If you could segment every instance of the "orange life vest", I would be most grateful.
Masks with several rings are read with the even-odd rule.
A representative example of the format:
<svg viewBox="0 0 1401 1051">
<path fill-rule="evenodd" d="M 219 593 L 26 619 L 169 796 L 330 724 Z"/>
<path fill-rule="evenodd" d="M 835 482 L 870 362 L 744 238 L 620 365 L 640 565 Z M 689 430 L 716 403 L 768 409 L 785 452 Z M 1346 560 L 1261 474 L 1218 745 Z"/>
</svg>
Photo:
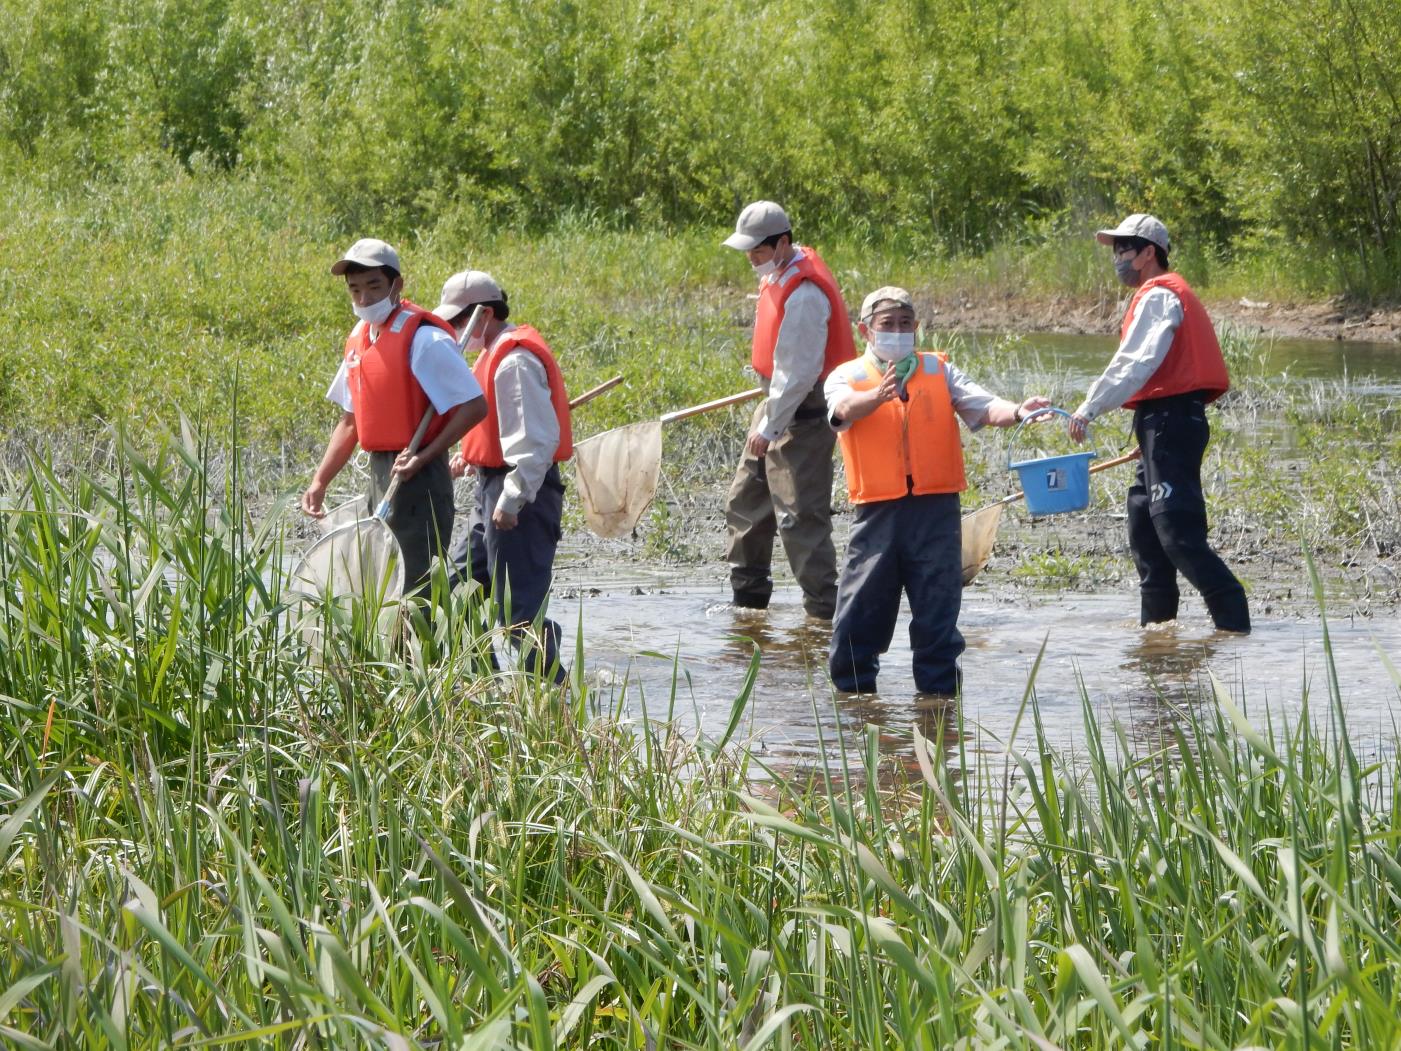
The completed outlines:
<svg viewBox="0 0 1401 1051">
<path fill-rule="evenodd" d="M 761 285 L 752 342 L 751 362 L 755 370 L 766 379 L 772 379 L 774 367 L 774 353 L 787 299 L 803 281 L 811 281 L 823 291 L 831 306 L 821 379 L 825 378 L 835 367 L 856 357 L 849 315 L 833 275 L 816 251 L 808 247 L 801 247 L 787 269 Z"/>
<path fill-rule="evenodd" d="M 1206 392 L 1208 402 L 1213 401 L 1229 389 L 1229 377 L 1214 328 L 1204 307 L 1183 278 L 1178 273 L 1168 273 L 1146 280 L 1135 292 L 1121 327 L 1121 340 L 1126 337 L 1142 296 L 1151 288 L 1166 287 L 1178 296 L 1183 310 L 1183 319 L 1165 358 L 1143 387 L 1123 404 L 1131 410 L 1141 401 L 1202 390 Z"/>
<path fill-rule="evenodd" d="M 414 336 L 422 324 L 432 324 L 455 336 L 450 324 L 404 299 L 379 329 L 378 339 L 370 341 L 368 322 L 358 321 L 345 342 L 347 377 L 358 443 L 368 451 L 400 451 L 408 446 L 431 402 L 411 371 L 411 349 Z M 444 427 L 447 417 L 435 412 L 421 445 L 428 445 Z"/>
<path fill-rule="evenodd" d="M 507 466 L 502 449 L 499 422 L 496 414 L 495 375 L 506 355 L 519 346 L 535 355 L 545 367 L 552 402 L 559 425 L 560 440 L 554 455 L 555 463 L 570 459 L 573 450 L 570 412 L 567 393 L 559 366 L 549 347 L 538 332 L 532 326 L 520 325 L 500 335 L 492 346 L 480 354 L 473 370 L 486 398 L 488 411 L 486 419 L 467 433 L 462 448 L 464 460 L 477 467 L 500 468 Z"/>
<path fill-rule="evenodd" d="M 892 399 L 839 434 L 851 502 L 857 504 L 896 499 L 909 494 L 956 493 L 966 488 L 961 439 L 947 380 L 946 355 L 920 352 L 920 365 L 906 383 L 907 401 Z M 857 360 L 842 366 L 854 392 L 876 388 L 882 380 L 881 362 L 869 352 Z"/>
</svg>

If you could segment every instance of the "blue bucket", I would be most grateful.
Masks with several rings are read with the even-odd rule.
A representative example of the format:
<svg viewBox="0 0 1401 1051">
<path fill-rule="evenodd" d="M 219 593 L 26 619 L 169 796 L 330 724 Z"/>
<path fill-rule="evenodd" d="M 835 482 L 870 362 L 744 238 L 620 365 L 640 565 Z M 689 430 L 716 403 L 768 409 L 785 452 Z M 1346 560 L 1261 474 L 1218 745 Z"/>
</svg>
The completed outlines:
<svg viewBox="0 0 1401 1051">
<path fill-rule="evenodd" d="M 1009 446 L 1008 467 L 1018 473 L 1029 513 L 1036 517 L 1083 510 L 1088 506 L 1090 480 L 1089 465 L 1097 453 L 1089 451 L 1018 461 L 1012 461 L 1012 452 L 1022 427 L 1035 418 L 1052 412 L 1070 419 L 1071 414 L 1056 408 L 1046 408 L 1028 415 L 1019 425 Z"/>
</svg>

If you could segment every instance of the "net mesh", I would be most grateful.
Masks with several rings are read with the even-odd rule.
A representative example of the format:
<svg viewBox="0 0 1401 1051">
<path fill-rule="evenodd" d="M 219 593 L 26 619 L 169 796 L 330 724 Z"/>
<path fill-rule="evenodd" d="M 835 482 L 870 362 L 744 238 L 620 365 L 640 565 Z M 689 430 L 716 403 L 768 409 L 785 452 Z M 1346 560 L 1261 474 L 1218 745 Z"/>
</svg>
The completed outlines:
<svg viewBox="0 0 1401 1051">
<path fill-rule="evenodd" d="M 633 530 L 656 493 L 662 449 L 662 427 L 659 421 L 648 421 L 613 429 L 580 442 L 574 448 L 576 481 L 587 525 L 596 535 L 606 538 L 622 537 Z"/>
<path fill-rule="evenodd" d="M 323 518 L 317 520 L 317 528 L 320 534 L 324 536 L 344 526 L 368 517 L 373 511 L 364 495 L 343 502 L 327 512 Z"/>
<path fill-rule="evenodd" d="M 341 526 L 319 539 L 294 570 L 290 589 L 311 599 L 332 598 L 363 598 L 382 603 L 398 599 L 403 593 L 403 570 L 398 544 L 388 525 L 377 518 L 367 518 Z"/>
<path fill-rule="evenodd" d="M 962 580 L 964 585 L 970 583 L 985 566 L 990 557 L 1003 511 L 1003 504 L 992 504 L 963 517 L 961 524 L 962 566 Z"/>
</svg>

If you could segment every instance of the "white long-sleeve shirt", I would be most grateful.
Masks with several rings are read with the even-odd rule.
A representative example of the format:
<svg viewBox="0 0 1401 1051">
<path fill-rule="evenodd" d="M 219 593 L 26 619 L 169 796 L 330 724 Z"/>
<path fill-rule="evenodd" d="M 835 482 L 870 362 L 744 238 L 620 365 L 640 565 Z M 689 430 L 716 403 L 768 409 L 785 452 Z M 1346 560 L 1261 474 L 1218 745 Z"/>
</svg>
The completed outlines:
<svg viewBox="0 0 1401 1051">
<path fill-rule="evenodd" d="M 799 406 L 817 384 L 824 362 L 831 305 L 822 289 L 812 281 L 803 281 L 787 298 L 775 345 L 773 375 L 767 386 L 767 400 L 757 429 L 759 434 L 770 442 L 778 441 L 790 425 Z M 764 278 L 765 282 L 774 282 L 782 278 L 781 273 Z"/>
<path fill-rule="evenodd" d="M 1076 414 L 1091 421 L 1104 413 L 1120 407 L 1144 386 L 1164 361 L 1184 316 L 1180 298 L 1167 287 L 1157 286 L 1148 290 L 1139 301 L 1125 337 L 1103 372 L 1091 385 Z"/>
<path fill-rule="evenodd" d="M 975 431 L 985 425 L 989 408 L 998 398 L 975 382 L 951 363 L 945 362 L 945 377 L 953 408 L 968 428 Z M 833 370 L 824 381 L 824 394 L 827 404 L 828 423 L 838 432 L 848 429 L 855 421 L 838 419 L 834 413 L 852 393 L 851 376 L 855 369 L 851 366 L 843 365 Z M 868 346 L 867 355 L 874 358 Z M 881 361 L 882 371 L 887 364 Z"/>
<path fill-rule="evenodd" d="M 518 514 L 524 506 L 534 500 L 553 461 L 560 438 L 559 421 L 554 409 L 545 366 L 534 353 L 518 347 L 501 358 L 494 377 L 496 422 L 499 429 L 504 460 L 511 469 L 505 478 L 497 509 L 510 514 Z M 508 325 L 498 337 L 498 342 L 515 327 Z"/>
<path fill-rule="evenodd" d="M 410 349 L 410 370 L 437 412 L 443 414 L 483 394 L 479 384 L 463 357 L 456 341 L 449 333 L 430 324 L 421 324 L 414 336 Z M 343 356 L 342 361 L 326 394 L 327 398 L 347 412 L 355 412 L 348 380 L 348 366 Z"/>
</svg>

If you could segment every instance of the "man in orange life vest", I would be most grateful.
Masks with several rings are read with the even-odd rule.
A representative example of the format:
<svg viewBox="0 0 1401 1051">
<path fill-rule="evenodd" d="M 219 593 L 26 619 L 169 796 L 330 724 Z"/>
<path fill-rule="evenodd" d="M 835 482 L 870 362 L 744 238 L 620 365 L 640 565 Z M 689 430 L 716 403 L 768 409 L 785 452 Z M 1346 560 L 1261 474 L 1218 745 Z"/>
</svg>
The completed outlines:
<svg viewBox="0 0 1401 1051">
<path fill-rule="evenodd" d="M 454 542 L 450 556 L 461 578 L 469 573 L 493 598 L 500 623 L 512 626 L 513 643 L 519 648 L 526 644 L 526 630 L 546 605 L 561 528 L 564 487 L 558 465 L 572 455 L 571 419 L 564 379 L 549 346 L 532 326 L 508 323 L 510 312 L 506 294 L 488 273 L 468 270 L 454 275 L 443 285 L 442 301 L 434 312 L 453 326 L 469 351 L 481 350 L 473 371 L 487 398 L 487 421 L 468 434 L 451 465 L 456 476 L 473 467 L 478 483 L 468 534 Z M 543 654 L 530 647 L 528 664 L 560 684 L 567 680 L 559 658 L 560 627 L 549 619 L 541 621 Z M 465 331 L 476 305 L 483 307 L 474 331 Z"/>
<path fill-rule="evenodd" d="M 836 558 L 831 536 L 832 434 L 826 424 L 822 382 L 834 366 L 855 356 L 849 318 L 834 277 L 813 248 L 792 244 L 791 225 L 782 207 L 770 201 L 758 201 L 744 208 L 725 246 L 745 251 L 760 283 L 751 359 L 767 395 L 756 411 L 727 501 L 728 553 L 735 606 L 766 609 L 772 592 L 771 565 L 775 533 L 781 538 L 809 615 L 824 620 L 832 618 L 836 600 Z"/>
<path fill-rule="evenodd" d="M 1248 603 L 1243 586 L 1208 543 L 1206 509 L 1199 472 L 1210 435 L 1205 406 L 1229 389 L 1228 372 L 1209 316 L 1183 277 L 1168 269 L 1169 236 L 1164 224 L 1150 214 L 1130 214 L 1116 229 L 1097 231 L 1096 240 L 1111 247 L 1118 279 L 1135 290 L 1123 320 L 1119 348 L 1072 418 L 1069 429 L 1074 440 L 1083 441 L 1090 421 L 1119 406 L 1134 409 L 1133 426 L 1142 454 L 1127 500 L 1129 543 L 1140 576 L 1141 624 L 1175 620 L 1179 603 L 1178 572 L 1200 592 L 1217 629 L 1245 633 L 1251 629 Z"/>
<path fill-rule="evenodd" d="M 323 518 L 326 489 L 359 445 L 370 453 L 371 475 L 369 507 L 377 506 L 394 475 L 403 478 L 387 520 L 400 546 L 406 591 L 423 591 L 433 556 L 444 552 L 451 534 L 454 506 L 446 450 L 486 416 L 487 404 L 481 389 L 459 351 L 450 325 L 401 297 L 403 282 L 398 254 L 382 240 L 360 239 L 331 267 L 331 274 L 345 278 L 357 322 L 346 341 L 344 356 L 326 397 L 344 410 L 300 505 L 307 515 Z M 435 413 L 420 449 L 413 457 L 404 452 L 430 404 Z"/>
<path fill-rule="evenodd" d="M 855 516 L 841 578 L 829 655 L 829 669 L 834 686 L 844 692 L 874 692 L 880 661 L 893 636 L 903 589 L 911 609 L 910 637 L 916 688 L 922 693 L 953 697 L 961 688 L 957 659 L 965 647 L 957 626 L 962 590 L 960 493 L 966 486 L 958 419 L 974 430 L 986 424 L 1009 427 L 1050 402 L 1039 395 L 1018 404 L 998 398 L 970 380 L 943 355 L 915 351 L 917 320 L 911 296 L 904 289 L 888 286 L 870 293 L 862 304 L 858 328 L 867 345 L 863 357 L 835 368 L 823 386 L 830 426 L 838 432 Z"/>
</svg>

